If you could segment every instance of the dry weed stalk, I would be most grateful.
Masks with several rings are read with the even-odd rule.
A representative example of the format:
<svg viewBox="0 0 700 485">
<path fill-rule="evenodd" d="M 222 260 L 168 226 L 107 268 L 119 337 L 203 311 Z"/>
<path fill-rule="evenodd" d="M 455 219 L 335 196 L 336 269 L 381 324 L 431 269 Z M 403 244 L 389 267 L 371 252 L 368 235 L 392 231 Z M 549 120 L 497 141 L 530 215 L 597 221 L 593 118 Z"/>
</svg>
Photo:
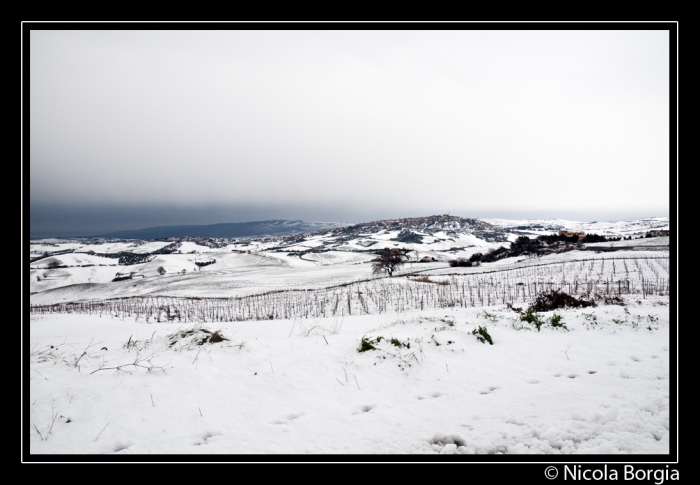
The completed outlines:
<svg viewBox="0 0 700 485">
<path fill-rule="evenodd" d="M 146 369 L 149 372 L 155 369 L 162 370 L 165 374 L 165 368 L 168 366 L 156 366 L 152 364 L 151 360 L 153 356 L 152 355 L 147 357 L 143 357 L 137 356 L 134 361 L 135 362 L 120 365 L 113 367 L 105 367 L 103 362 L 99 368 L 91 372 L 90 374 L 93 374 L 99 371 L 108 370 L 116 370 L 117 373 L 125 373 L 129 374 L 134 372 L 124 369 L 131 366 L 136 368 L 138 367 Z"/>
</svg>

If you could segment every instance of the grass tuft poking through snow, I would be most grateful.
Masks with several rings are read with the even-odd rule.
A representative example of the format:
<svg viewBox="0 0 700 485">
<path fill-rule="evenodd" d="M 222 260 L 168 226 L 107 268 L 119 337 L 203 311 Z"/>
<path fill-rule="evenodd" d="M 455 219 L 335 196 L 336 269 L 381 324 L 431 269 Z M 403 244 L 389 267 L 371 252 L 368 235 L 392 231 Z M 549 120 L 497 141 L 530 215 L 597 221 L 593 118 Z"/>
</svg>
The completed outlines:
<svg viewBox="0 0 700 485">
<path fill-rule="evenodd" d="M 475 335 L 478 341 L 484 343 L 488 343 L 493 346 L 493 342 L 492 338 L 485 327 L 479 326 L 473 330 L 471 334 Z"/>
<path fill-rule="evenodd" d="M 217 343 L 230 340 L 223 336 L 222 330 L 210 330 L 200 325 L 190 329 L 183 330 L 179 330 L 168 336 L 170 342 L 169 346 L 171 347 L 178 343 L 182 340 L 190 338 L 189 343 L 188 344 L 201 346 L 207 343 Z"/>
</svg>

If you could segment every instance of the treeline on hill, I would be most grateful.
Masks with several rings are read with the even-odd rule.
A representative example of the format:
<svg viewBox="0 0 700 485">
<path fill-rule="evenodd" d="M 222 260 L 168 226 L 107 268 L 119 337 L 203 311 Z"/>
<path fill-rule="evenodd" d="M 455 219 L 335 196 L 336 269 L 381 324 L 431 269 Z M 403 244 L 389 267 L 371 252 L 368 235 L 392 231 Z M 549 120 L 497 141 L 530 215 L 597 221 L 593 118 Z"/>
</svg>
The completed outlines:
<svg viewBox="0 0 700 485">
<path fill-rule="evenodd" d="M 157 254 L 170 254 L 176 252 L 181 246 L 181 242 L 175 242 L 149 253 L 135 253 L 128 251 L 121 251 L 117 253 L 97 253 L 91 250 L 85 254 L 109 258 L 119 258 L 118 265 L 131 265 L 149 262 L 153 260 Z"/>
<path fill-rule="evenodd" d="M 469 259 L 463 258 L 448 261 L 451 267 L 466 267 L 477 266 L 483 262 L 493 262 L 503 258 L 512 257 L 523 255 L 534 255 L 538 256 L 555 252 L 573 249 L 572 244 L 602 242 L 614 240 L 618 240 L 621 238 L 609 238 L 596 234 L 587 234 L 581 239 L 576 235 L 572 236 L 556 235 L 541 235 L 534 239 L 526 236 L 520 236 L 514 241 L 510 243 L 510 247 L 503 247 L 493 248 L 485 254 L 479 253 L 473 254 Z"/>
</svg>

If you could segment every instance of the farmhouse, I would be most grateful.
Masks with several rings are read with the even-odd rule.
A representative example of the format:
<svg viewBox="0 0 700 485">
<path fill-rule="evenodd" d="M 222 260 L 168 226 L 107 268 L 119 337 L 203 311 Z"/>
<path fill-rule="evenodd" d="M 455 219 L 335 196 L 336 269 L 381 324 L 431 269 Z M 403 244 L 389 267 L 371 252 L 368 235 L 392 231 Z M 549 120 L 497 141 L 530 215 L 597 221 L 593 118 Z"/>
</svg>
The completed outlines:
<svg viewBox="0 0 700 485">
<path fill-rule="evenodd" d="M 585 232 L 579 231 L 574 231 L 560 230 L 559 232 L 559 236 L 569 237 L 578 236 L 578 239 L 581 240 L 586 236 Z"/>
<path fill-rule="evenodd" d="M 669 230 L 651 230 L 647 232 L 647 237 L 658 237 L 669 236 Z"/>
</svg>

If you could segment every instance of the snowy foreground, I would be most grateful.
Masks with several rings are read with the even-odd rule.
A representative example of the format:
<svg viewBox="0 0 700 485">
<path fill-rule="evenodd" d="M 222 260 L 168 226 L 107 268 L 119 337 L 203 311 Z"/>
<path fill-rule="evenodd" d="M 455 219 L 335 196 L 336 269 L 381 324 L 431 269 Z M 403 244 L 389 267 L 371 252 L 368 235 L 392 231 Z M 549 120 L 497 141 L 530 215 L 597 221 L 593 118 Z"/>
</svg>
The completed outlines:
<svg viewBox="0 0 700 485">
<path fill-rule="evenodd" d="M 409 312 L 346 316 L 342 318 L 270 320 L 206 324 L 150 323 L 106 315 L 50 314 L 30 316 L 30 453 L 35 454 L 373 454 L 498 453 L 521 454 L 582 453 L 669 454 L 669 296 L 626 295 L 626 306 L 600 304 L 596 307 L 544 312 L 545 320 L 557 312 L 569 330 L 543 325 L 539 331 L 505 306 L 415 310 Z M 200 329 L 221 332 L 227 341 L 197 345 L 193 340 L 212 335 L 205 332 L 176 333 Z M 485 326 L 494 344 L 481 343 L 471 331 Z M 363 336 L 375 343 L 375 350 L 358 352 Z"/>
</svg>

